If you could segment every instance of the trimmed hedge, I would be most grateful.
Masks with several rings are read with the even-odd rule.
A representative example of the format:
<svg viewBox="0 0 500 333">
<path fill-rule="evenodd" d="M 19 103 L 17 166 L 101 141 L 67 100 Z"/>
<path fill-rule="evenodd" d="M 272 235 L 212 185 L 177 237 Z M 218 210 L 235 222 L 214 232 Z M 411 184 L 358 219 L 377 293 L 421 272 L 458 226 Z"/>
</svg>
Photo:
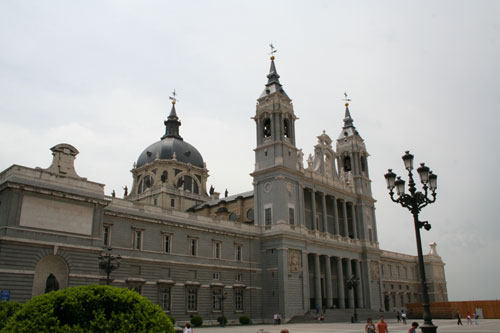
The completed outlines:
<svg viewBox="0 0 500 333">
<path fill-rule="evenodd" d="M 22 304 L 17 302 L 11 301 L 0 301 L 0 331 L 6 324 L 7 320 L 22 308 Z"/>
<path fill-rule="evenodd" d="M 242 325 L 246 325 L 250 324 L 250 317 L 248 316 L 240 316 L 239 319 L 240 324 Z"/>
<path fill-rule="evenodd" d="M 89 285 L 70 288 L 52 292 L 35 297 L 29 301 L 11 317 L 1 332 L 96 332 L 162 332 L 175 333 L 173 325 L 161 308 L 132 290 L 102 285 Z"/>
<path fill-rule="evenodd" d="M 198 327 L 202 326 L 203 322 L 203 320 L 201 316 L 193 316 L 190 321 L 193 326 Z"/>
</svg>

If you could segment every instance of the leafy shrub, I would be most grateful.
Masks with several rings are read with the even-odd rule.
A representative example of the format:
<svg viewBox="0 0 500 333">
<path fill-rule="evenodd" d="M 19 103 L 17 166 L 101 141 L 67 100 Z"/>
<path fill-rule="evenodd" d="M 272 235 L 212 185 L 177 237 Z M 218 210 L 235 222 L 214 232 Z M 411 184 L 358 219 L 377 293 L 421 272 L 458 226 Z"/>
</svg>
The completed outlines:
<svg viewBox="0 0 500 333">
<path fill-rule="evenodd" d="M 202 326 L 203 322 L 203 320 L 201 316 L 193 316 L 190 321 L 193 326 L 198 327 Z"/>
<path fill-rule="evenodd" d="M 0 301 L 0 330 L 4 327 L 8 319 L 15 314 L 15 312 L 21 309 L 22 308 L 22 304 L 17 302 L 11 301 Z"/>
<path fill-rule="evenodd" d="M 221 316 L 217 317 L 217 322 L 221 325 L 226 325 L 228 321 L 226 317 L 224 316 Z"/>
<path fill-rule="evenodd" d="M 175 317 L 171 316 L 172 315 L 167 315 L 170 320 L 173 326 L 174 325 L 175 325 L 176 320 Z"/>
<path fill-rule="evenodd" d="M 248 316 L 240 316 L 239 319 L 240 324 L 242 325 L 246 325 L 250 324 L 250 317 Z"/>
<path fill-rule="evenodd" d="M 89 285 L 59 290 L 35 297 L 28 302 L 10 318 L 2 332 L 52 332 L 57 333 L 70 332 L 174 332 L 174 328 L 167 315 L 162 311 L 160 307 L 133 291 L 121 288 L 99 285 Z"/>
</svg>

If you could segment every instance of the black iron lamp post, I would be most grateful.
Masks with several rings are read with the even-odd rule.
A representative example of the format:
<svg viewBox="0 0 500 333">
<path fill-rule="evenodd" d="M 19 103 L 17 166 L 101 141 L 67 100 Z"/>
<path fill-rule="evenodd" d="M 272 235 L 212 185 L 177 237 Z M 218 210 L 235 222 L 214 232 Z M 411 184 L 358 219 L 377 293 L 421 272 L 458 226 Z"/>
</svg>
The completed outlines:
<svg viewBox="0 0 500 333">
<path fill-rule="evenodd" d="M 112 249 L 113 248 L 109 247 L 106 250 L 106 252 L 102 252 L 99 256 L 99 268 L 105 271 L 107 275 L 106 282 L 107 285 L 111 284 L 110 283 L 110 273 L 119 268 L 120 267 L 121 257 L 120 255 L 115 255 L 111 254 Z"/>
<path fill-rule="evenodd" d="M 227 297 L 227 294 L 223 292 L 220 293 L 219 297 L 221 304 L 221 321 L 220 323 L 221 327 L 225 327 L 225 323 L 224 308 L 224 302 Z"/>
<path fill-rule="evenodd" d="M 355 289 L 358 285 L 360 281 L 355 275 L 352 275 L 347 281 L 347 285 L 348 289 L 353 289 L 353 297 L 355 297 Z M 354 299 L 354 306 L 353 323 L 357 322 L 356 299 Z"/>
<path fill-rule="evenodd" d="M 409 194 L 405 194 L 405 181 L 398 177 L 390 168 L 385 175 L 390 196 L 392 201 L 398 203 L 409 210 L 413 216 L 416 238 L 418 256 L 419 270 L 421 278 L 421 286 L 423 294 L 423 303 L 424 313 L 423 315 L 424 323 L 421 327 L 422 333 L 433 333 L 437 332 L 437 327 L 432 323 L 432 319 L 429 302 L 429 298 L 426 280 L 420 233 L 422 227 L 427 231 L 431 229 L 431 225 L 426 221 L 419 221 L 419 214 L 422 208 L 436 201 L 437 177 L 423 162 L 417 170 L 423 187 L 423 192 L 417 190 L 412 172 L 413 168 L 413 155 L 406 151 L 402 158 L 404 162 L 405 168 L 408 172 L 409 179 L 408 186 Z M 398 197 L 394 199 L 394 187 Z"/>
</svg>

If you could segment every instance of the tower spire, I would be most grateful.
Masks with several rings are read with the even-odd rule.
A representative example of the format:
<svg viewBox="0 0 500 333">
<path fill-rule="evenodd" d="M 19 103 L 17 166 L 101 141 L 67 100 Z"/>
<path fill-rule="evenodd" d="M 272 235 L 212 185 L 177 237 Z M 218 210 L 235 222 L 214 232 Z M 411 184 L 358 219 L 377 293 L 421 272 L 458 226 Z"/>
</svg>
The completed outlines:
<svg viewBox="0 0 500 333">
<path fill-rule="evenodd" d="M 270 57 L 271 63 L 269 73 L 267 76 L 268 80 L 267 84 L 265 89 L 259 98 L 261 98 L 267 95 L 278 92 L 288 97 L 283 88 L 279 80 L 280 76 L 277 72 L 275 62 L 274 63 L 275 58 L 274 54 L 278 51 L 277 50 L 272 43 L 270 45 L 271 51 L 269 54 L 272 56 Z"/>
<path fill-rule="evenodd" d="M 348 94 L 344 91 L 344 97 L 343 101 L 345 101 L 345 115 L 343 121 L 344 123 L 343 130 L 339 138 L 355 135 L 360 135 L 353 124 L 353 120 L 350 113 L 349 106 L 349 102 L 352 100 L 348 98 Z"/>
<path fill-rule="evenodd" d="M 169 137 L 173 137 L 178 139 L 183 140 L 179 133 L 179 128 L 181 124 L 177 115 L 175 106 L 177 101 L 175 89 L 174 90 L 169 98 L 172 102 L 172 107 L 169 115 L 165 121 L 164 122 L 166 129 L 164 136 L 162 136 L 162 140 L 165 138 Z"/>
</svg>

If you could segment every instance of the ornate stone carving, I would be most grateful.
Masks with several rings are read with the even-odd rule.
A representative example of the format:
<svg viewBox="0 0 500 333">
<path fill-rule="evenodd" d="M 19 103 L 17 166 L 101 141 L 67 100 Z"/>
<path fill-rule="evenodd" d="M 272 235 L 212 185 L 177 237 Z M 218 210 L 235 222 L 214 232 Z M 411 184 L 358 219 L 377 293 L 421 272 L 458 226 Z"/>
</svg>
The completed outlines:
<svg viewBox="0 0 500 333">
<path fill-rule="evenodd" d="M 289 272 L 301 272 L 302 270 L 302 260 L 301 251 L 297 250 L 289 250 L 288 253 L 288 262 Z"/>
</svg>

